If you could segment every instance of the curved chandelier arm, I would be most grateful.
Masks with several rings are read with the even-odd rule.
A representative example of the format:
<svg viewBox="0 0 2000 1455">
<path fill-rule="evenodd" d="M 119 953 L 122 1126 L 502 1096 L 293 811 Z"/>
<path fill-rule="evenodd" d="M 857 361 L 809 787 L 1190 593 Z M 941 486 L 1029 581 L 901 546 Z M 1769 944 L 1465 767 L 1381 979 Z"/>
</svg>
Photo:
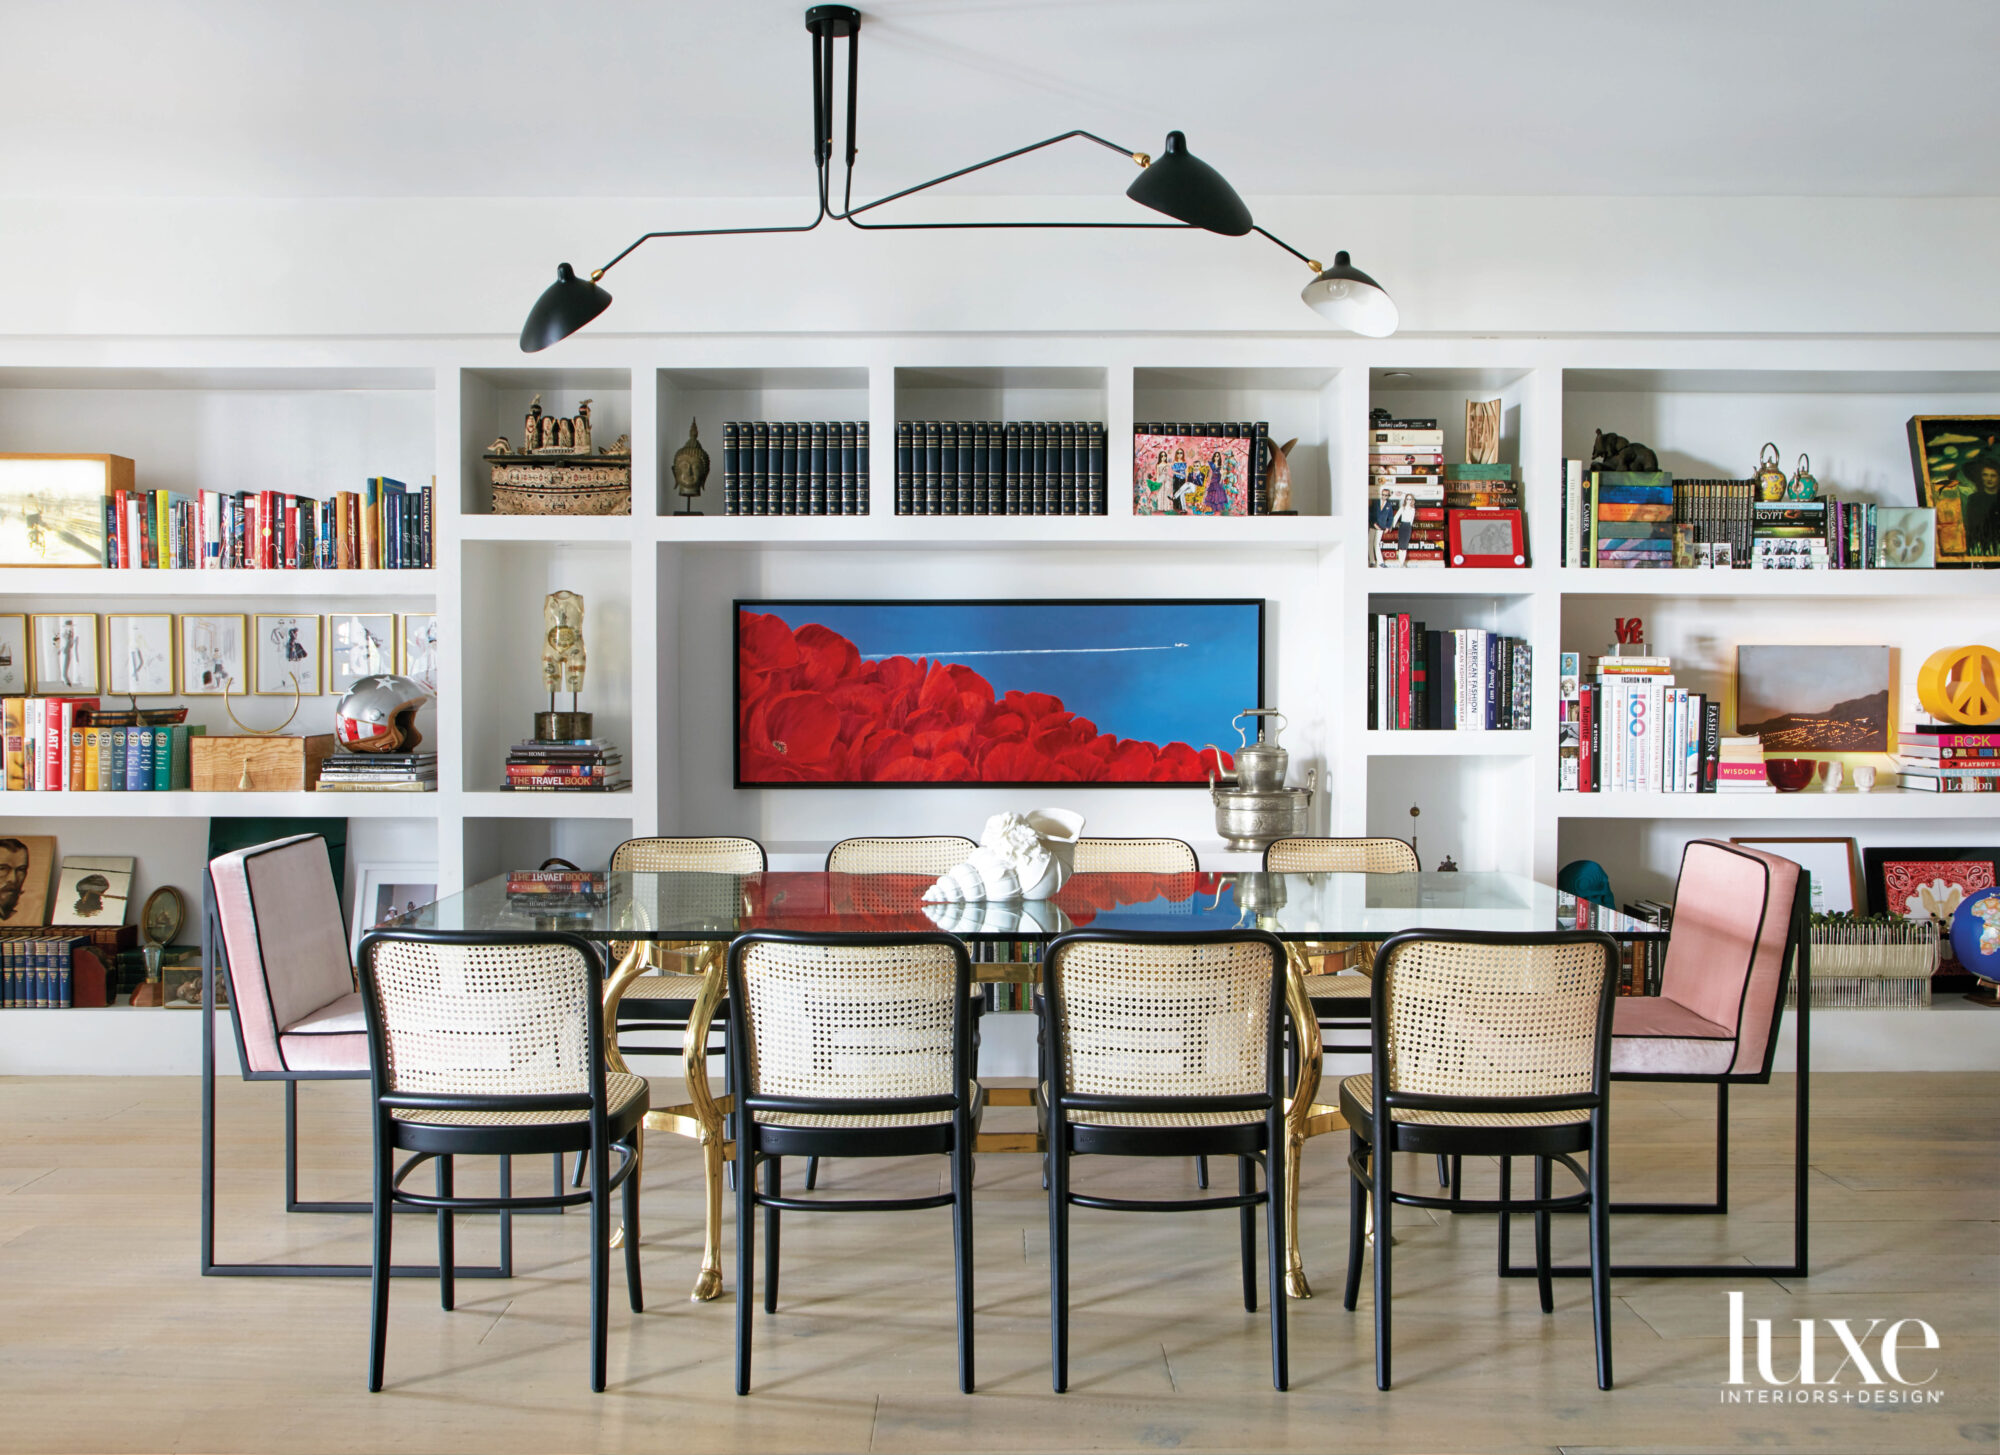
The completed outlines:
<svg viewBox="0 0 2000 1455">
<path fill-rule="evenodd" d="M 1127 157 L 1143 167 L 1151 160 L 1146 154 L 1133 151 L 1085 130 L 1075 129 L 954 170 L 940 176 L 899 190 L 858 206 L 851 206 L 852 172 L 854 149 L 850 138 L 847 168 L 847 195 L 842 212 L 828 214 L 837 220 L 846 220 L 858 227 L 870 225 L 854 221 L 859 214 L 964 176 L 1075 138 L 1082 138 Z M 1148 226 L 1157 226 L 1162 224 L 1140 224 Z"/>
<path fill-rule="evenodd" d="M 1323 271 L 1321 263 L 1309 257 L 1260 225 L 1253 224 L 1251 230 L 1263 236 L 1287 253 L 1304 263 L 1316 273 Z"/>
<path fill-rule="evenodd" d="M 828 215 L 823 198 L 820 213 L 809 224 L 730 228 L 653 231 L 643 234 L 615 255 L 607 262 L 592 272 L 589 279 L 594 283 L 644 243 L 655 239 L 736 235 L 799 233 L 815 230 Z"/>
</svg>

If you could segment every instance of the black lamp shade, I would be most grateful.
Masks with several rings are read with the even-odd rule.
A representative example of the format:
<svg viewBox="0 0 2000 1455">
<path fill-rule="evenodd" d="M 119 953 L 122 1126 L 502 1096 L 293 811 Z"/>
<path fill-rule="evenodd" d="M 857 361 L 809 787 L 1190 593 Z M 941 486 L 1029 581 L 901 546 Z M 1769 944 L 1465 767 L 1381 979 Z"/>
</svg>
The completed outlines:
<svg viewBox="0 0 2000 1455">
<path fill-rule="evenodd" d="M 1182 222 L 1223 235 L 1240 236 L 1247 234 L 1254 223 L 1249 209 L 1231 185 L 1215 169 L 1188 152 L 1183 132 L 1168 132 L 1163 153 L 1142 170 L 1127 191 L 1127 197 Z"/>
<path fill-rule="evenodd" d="M 557 271 L 557 280 L 546 289 L 533 306 L 521 332 L 520 347 L 523 352 L 538 352 L 569 336 L 599 316 L 612 303 L 612 295 L 594 282 L 578 278 L 569 263 L 561 263 Z"/>
</svg>

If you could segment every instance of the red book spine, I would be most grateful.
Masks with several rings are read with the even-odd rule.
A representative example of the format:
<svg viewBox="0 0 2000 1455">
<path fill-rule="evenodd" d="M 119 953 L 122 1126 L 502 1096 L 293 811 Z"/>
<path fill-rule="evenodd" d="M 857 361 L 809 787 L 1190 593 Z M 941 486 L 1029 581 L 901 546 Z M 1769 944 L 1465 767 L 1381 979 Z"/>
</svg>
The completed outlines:
<svg viewBox="0 0 2000 1455">
<path fill-rule="evenodd" d="M 297 497 L 287 500 L 285 511 L 285 565 L 287 569 L 298 569 L 300 565 L 300 537 L 299 508 Z"/>
<path fill-rule="evenodd" d="M 274 517 L 276 508 L 276 492 L 264 491 L 258 494 L 258 563 L 264 569 L 276 569 Z"/>
<path fill-rule="evenodd" d="M 1407 731 L 1411 726 L 1411 713 L 1412 645 L 1411 638 L 1412 620 L 1406 613 L 1396 616 L 1398 680 L 1397 705 L 1397 728 Z"/>
<path fill-rule="evenodd" d="M 57 790 L 65 787 L 62 771 L 63 746 L 65 738 L 63 725 L 65 698 L 48 698 L 44 708 L 42 743 L 43 764 L 41 782 L 44 789 Z"/>
<path fill-rule="evenodd" d="M 1579 759 L 1578 790 L 1582 792 L 1595 792 L 1595 757 L 1593 749 L 1593 731 L 1595 719 L 1595 703 L 1596 687 L 1586 684 L 1579 688 Z"/>
</svg>

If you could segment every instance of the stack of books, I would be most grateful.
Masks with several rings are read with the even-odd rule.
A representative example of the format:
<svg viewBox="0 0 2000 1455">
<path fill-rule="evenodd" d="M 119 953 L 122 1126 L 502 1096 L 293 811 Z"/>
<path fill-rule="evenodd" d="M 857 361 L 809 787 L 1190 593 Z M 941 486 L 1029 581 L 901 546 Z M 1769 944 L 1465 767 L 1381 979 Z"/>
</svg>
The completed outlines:
<svg viewBox="0 0 2000 1455">
<path fill-rule="evenodd" d="M 1761 740 L 1755 737 L 1732 737 L 1719 739 L 1715 791 L 1719 793 L 1775 794 L 1777 790 L 1769 781 L 1764 765 L 1764 755 Z"/>
<path fill-rule="evenodd" d="M 105 712 L 94 698 L 27 697 L 0 700 L 0 723 L 4 724 L 5 770 L 0 785 L 6 791 L 83 791 L 92 792 L 185 790 L 190 786 L 190 736 L 205 735 L 206 728 L 158 718 L 184 719 L 186 709 Z M 98 717 L 110 717 L 117 725 L 99 724 Z"/>
<path fill-rule="evenodd" d="M 1572 471 L 1565 478 L 1580 487 L 1580 498 L 1566 484 L 1564 522 L 1564 562 L 1603 569 L 1665 569 L 1674 565 L 1674 496 L 1671 477 L 1667 472 L 1593 472 L 1579 481 Z"/>
<path fill-rule="evenodd" d="M 1443 433 L 1435 417 L 1396 418 L 1379 408 L 1371 412 L 1369 440 L 1369 511 L 1375 512 L 1385 491 L 1398 507 L 1410 496 L 1415 507 L 1415 519 L 1406 560 L 1397 554 L 1402 565 L 1443 569 L 1447 562 L 1448 544 L 1445 485 L 1443 478 Z M 1393 526 L 1384 533 L 1385 558 L 1397 532 Z"/>
<path fill-rule="evenodd" d="M 869 478 L 869 426 L 867 421 L 819 421 L 799 422 L 729 421 L 722 426 L 723 513 L 728 516 L 852 516 L 868 514 Z"/>
<path fill-rule="evenodd" d="M 1834 559 L 1830 533 L 1830 502 L 1825 500 L 1789 501 L 1772 502 L 1755 501 L 1752 507 L 1751 565 L 1753 569 L 1806 570 L 1830 570 Z"/>
<path fill-rule="evenodd" d="M 606 900 L 607 875 L 584 871 L 512 871 L 507 878 L 506 895 L 510 909 L 540 915 L 587 912 L 602 907 Z"/>
<path fill-rule="evenodd" d="M 0 1009 L 45 1009 L 72 1008 L 73 1000 L 72 956 L 78 947 L 92 943 L 91 935 L 72 930 L 34 931 L 24 935 L 8 934 L 0 943 Z"/>
<path fill-rule="evenodd" d="M 1623 940 L 1620 946 L 1621 965 L 1616 991 L 1620 995 L 1659 995 L 1668 940 L 1649 938 L 1644 940 Z M 1672 931 L 1673 906 L 1656 900 L 1646 899 L 1622 905 L 1622 914 L 1666 931 Z"/>
<path fill-rule="evenodd" d="M 325 500 L 272 491 L 230 493 L 120 490 L 105 498 L 105 565 L 114 569 L 429 569 L 433 564 L 433 485 L 413 489 L 390 477 L 370 477 L 359 492 L 338 491 Z"/>
<path fill-rule="evenodd" d="M 1946 724 L 1921 724 L 1913 731 L 1899 732 L 1896 756 L 1899 787 L 1910 790 L 1939 793 L 2000 793 L 2000 730 L 1981 730 Z"/>
<path fill-rule="evenodd" d="M 1675 550 L 1675 566 L 1682 568 L 1732 569 L 1740 564 L 1747 565 L 1751 556 L 1751 524 L 1756 494 L 1755 480 L 1706 479 L 1682 480 L 1672 482 Z"/>
<path fill-rule="evenodd" d="M 1467 463 L 1445 465 L 1443 474 L 1444 502 L 1447 509 L 1520 509 L 1523 503 L 1517 466 L 1509 463 Z"/>
<path fill-rule="evenodd" d="M 1106 431 L 1100 421 L 902 421 L 897 423 L 895 509 L 898 516 L 1106 515 Z M 1140 433 L 1165 427 L 1141 424 L 1134 429 Z"/>
<path fill-rule="evenodd" d="M 1670 657 L 1631 655 L 1599 657 L 1592 667 L 1593 681 L 1584 681 L 1581 654 L 1563 653 L 1560 666 L 1559 790 L 1586 792 L 1649 792 L 1694 793 L 1719 791 L 1717 768 L 1722 761 L 1720 726 L 1720 702 L 1676 686 Z M 1762 776 L 1761 749 L 1756 758 L 1758 776 Z"/>
<path fill-rule="evenodd" d="M 1530 729 L 1531 647 L 1523 640 L 1480 629 L 1432 630 L 1406 613 L 1373 615 L 1369 619 L 1369 701 L 1368 730 L 1504 731 Z"/>
<path fill-rule="evenodd" d="M 564 742 L 521 741 L 509 752 L 506 764 L 506 789 L 516 791 L 616 791 L 630 788 L 630 780 L 621 777 L 622 755 L 615 745 L 602 738 Z"/>
<path fill-rule="evenodd" d="M 316 789 L 323 792 L 429 792 L 437 789 L 437 755 L 433 753 L 408 753 L 404 754 L 346 752 L 334 754 L 321 764 Z"/>
</svg>

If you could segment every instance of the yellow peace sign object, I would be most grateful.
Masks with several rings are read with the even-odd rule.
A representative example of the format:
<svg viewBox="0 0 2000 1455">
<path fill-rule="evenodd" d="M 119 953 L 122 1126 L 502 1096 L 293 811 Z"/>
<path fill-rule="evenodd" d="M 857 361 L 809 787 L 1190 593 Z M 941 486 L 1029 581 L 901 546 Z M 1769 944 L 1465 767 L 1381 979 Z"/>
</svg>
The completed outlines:
<svg viewBox="0 0 2000 1455">
<path fill-rule="evenodd" d="M 1918 696 L 1923 707 L 1938 720 L 1961 725 L 1982 726 L 2000 722 L 2000 649 L 1977 644 L 1939 650 L 1924 661 L 1918 676 Z"/>
</svg>

